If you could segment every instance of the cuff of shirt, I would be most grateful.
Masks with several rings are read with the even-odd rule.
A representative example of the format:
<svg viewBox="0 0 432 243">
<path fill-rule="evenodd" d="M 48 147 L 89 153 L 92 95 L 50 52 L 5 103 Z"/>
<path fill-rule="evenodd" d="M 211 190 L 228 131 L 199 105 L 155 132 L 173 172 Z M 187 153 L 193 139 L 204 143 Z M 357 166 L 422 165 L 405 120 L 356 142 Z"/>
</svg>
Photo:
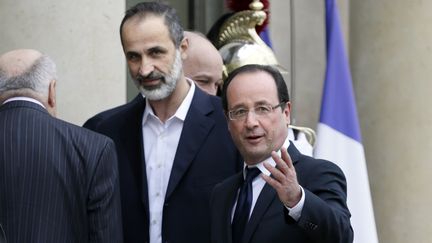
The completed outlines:
<svg viewBox="0 0 432 243">
<path fill-rule="evenodd" d="M 303 189 L 300 185 L 302 195 L 300 201 L 293 207 L 292 208 L 285 206 L 288 211 L 289 216 L 295 220 L 296 221 L 298 221 L 301 216 L 302 211 L 304 204 L 305 198 L 305 194 Z"/>
</svg>

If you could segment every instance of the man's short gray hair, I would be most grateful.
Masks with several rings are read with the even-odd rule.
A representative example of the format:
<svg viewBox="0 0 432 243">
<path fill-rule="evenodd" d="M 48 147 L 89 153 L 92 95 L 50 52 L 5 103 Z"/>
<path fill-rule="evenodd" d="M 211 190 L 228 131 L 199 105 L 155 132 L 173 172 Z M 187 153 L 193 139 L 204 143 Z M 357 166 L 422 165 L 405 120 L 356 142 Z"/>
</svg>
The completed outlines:
<svg viewBox="0 0 432 243">
<path fill-rule="evenodd" d="M 57 80 L 56 66 L 53 60 L 47 55 L 43 55 L 35 61 L 35 63 L 27 70 L 20 74 L 15 76 L 5 71 L 0 68 L 0 93 L 8 91 L 18 91 L 26 89 L 30 90 L 42 95 L 47 96 L 48 94 L 48 88 L 51 80 Z"/>
</svg>

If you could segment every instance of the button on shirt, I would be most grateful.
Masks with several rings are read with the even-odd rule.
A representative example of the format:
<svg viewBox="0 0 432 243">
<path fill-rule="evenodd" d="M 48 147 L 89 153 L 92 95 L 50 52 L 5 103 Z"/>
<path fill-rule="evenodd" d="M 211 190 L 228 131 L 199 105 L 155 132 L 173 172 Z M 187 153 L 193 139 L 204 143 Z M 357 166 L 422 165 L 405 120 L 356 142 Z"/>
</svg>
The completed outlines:
<svg viewBox="0 0 432 243">
<path fill-rule="evenodd" d="M 249 218 L 250 218 L 258 198 L 258 197 L 266 183 L 261 176 L 257 176 L 252 182 L 252 194 L 253 192 L 251 208 L 249 214 Z M 303 188 L 301 187 L 302 196 L 298 204 L 292 208 L 286 207 L 289 211 L 289 215 L 296 221 L 300 218 L 302 209 L 303 209 L 305 198 L 305 194 Z M 270 172 L 264 167 L 263 163 L 266 162 L 270 164 L 271 166 L 276 167 L 276 162 L 270 157 L 265 160 L 257 164 L 256 166 L 264 175 L 270 176 Z M 287 149 L 290 144 L 289 138 L 287 138 L 284 143 L 283 147 Z M 233 219 L 234 213 L 236 207 L 236 203 L 235 203 L 232 211 L 231 220 Z M 281 157 L 281 152 L 279 151 L 276 153 Z M 243 173 L 244 178 L 246 177 L 244 168 Z M 248 165 L 246 164 L 243 166 L 245 167 Z"/>
<path fill-rule="evenodd" d="M 149 202 L 150 222 L 149 234 L 151 243 L 162 243 L 162 223 L 163 207 L 170 175 L 183 126 L 185 118 L 190 107 L 195 89 L 195 84 L 189 79 L 190 88 L 185 98 L 177 110 L 175 114 L 164 123 L 155 115 L 146 98 L 146 107 L 143 116 L 142 124 L 145 158 Z"/>
</svg>

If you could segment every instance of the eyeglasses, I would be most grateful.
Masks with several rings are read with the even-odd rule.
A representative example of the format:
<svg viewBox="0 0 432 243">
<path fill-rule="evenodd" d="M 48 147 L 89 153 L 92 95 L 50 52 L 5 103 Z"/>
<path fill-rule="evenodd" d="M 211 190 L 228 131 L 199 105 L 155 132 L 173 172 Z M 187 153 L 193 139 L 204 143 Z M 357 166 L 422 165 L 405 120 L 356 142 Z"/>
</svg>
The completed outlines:
<svg viewBox="0 0 432 243">
<path fill-rule="evenodd" d="M 269 115 L 273 110 L 286 104 L 286 102 L 284 101 L 280 103 L 274 106 L 273 106 L 269 104 L 265 104 L 259 105 L 253 108 L 252 111 L 256 116 L 261 117 L 265 117 Z M 237 109 L 228 111 L 228 116 L 230 120 L 244 120 L 247 116 L 250 111 L 250 109 L 243 108 L 239 108 Z"/>
</svg>

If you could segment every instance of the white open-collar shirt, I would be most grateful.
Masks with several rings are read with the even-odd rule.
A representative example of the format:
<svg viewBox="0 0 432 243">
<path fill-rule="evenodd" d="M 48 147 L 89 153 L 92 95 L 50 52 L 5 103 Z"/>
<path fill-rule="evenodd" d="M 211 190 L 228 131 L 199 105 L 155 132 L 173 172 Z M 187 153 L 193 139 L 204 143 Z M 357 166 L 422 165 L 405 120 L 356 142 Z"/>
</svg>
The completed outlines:
<svg viewBox="0 0 432 243">
<path fill-rule="evenodd" d="M 149 230 L 151 243 L 162 243 L 162 223 L 163 207 L 171 171 L 186 116 L 191 104 L 195 88 L 194 82 L 187 78 L 190 88 L 188 93 L 175 113 L 164 123 L 155 115 L 147 99 L 142 121 L 143 141 L 145 156 L 145 162 L 147 179 L 150 217 L 149 219 L 150 226 Z"/>
</svg>

